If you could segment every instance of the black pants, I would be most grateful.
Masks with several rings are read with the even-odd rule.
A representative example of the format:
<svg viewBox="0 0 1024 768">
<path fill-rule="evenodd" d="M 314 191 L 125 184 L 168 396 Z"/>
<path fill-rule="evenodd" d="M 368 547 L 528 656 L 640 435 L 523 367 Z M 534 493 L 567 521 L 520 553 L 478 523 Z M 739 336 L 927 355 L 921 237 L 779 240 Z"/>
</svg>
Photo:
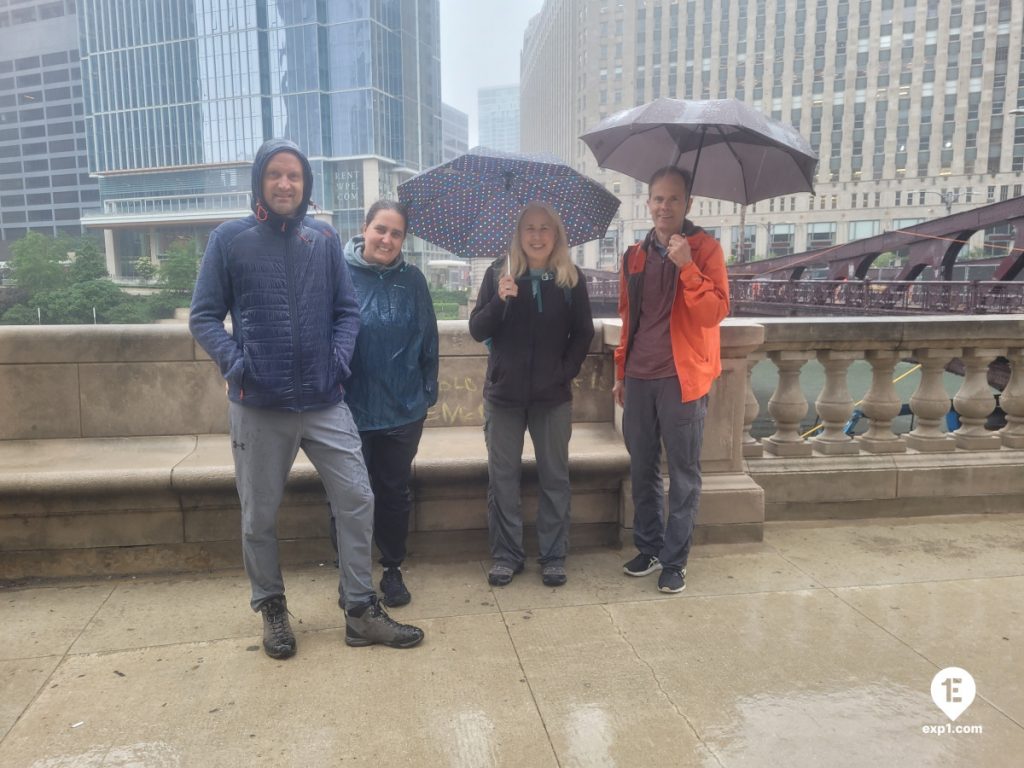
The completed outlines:
<svg viewBox="0 0 1024 768">
<path fill-rule="evenodd" d="M 374 541 L 381 554 L 380 563 L 385 567 L 397 567 L 404 561 L 411 509 L 411 497 L 409 485 L 413 460 L 417 452 L 425 420 L 421 420 L 389 429 L 360 432 L 362 451 L 374 497 Z M 332 543 L 337 552 L 336 530 L 332 510 L 328 507 Z"/>
</svg>

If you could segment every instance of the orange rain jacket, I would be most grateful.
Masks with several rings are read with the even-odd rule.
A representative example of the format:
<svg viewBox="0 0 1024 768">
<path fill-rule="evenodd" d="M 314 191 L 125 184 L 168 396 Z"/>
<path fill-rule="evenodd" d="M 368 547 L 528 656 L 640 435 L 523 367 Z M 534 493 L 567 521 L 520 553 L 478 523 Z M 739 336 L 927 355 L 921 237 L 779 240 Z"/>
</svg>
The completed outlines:
<svg viewBox="0 0 1024 768">
<path fill-rule="evenodd" d="M 670 315 L 670 331 L 673 358 L 684 402 L 698 399 L 709 392 L 713 381 L 721 374 L 719 323 L 729 314 L 729 292 L 727 274 L 723 252 L 717 240 L 687 220 L 683 232 L 690 244 L 692 261 L 677 271 L 678 277 Z M 622 333 L 619 346 L 615 351 L 616 377 L 623 380 L 630 339 L 638 328 L 646 258 L 655 234 L 653 228 L 645 240 L 628 248 L 623 258 L 618 306 L 619 314 L 622 320 Z"/>
</svg>

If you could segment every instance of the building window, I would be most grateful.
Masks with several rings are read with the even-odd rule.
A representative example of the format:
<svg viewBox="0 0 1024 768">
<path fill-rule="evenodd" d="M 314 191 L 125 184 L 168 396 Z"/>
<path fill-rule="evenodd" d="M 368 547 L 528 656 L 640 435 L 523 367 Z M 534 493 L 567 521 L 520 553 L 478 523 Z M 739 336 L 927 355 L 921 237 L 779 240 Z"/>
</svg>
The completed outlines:
<svg viewBox="0 0 1024 768">
<path fill-rule="evenodd" d="M 848 239 L 851 241 L 871 237 L 879 233 L 879 221 L 875 220 L 861 220 L 859 221 L 853 221 L 849 222 Z"/>
<path fill-rule="evenodd" d="M 815 222 L 807 225 L 807 246 L 809 250 L 831 247 L 835 244 L 837 226 L 835 222 Z"/>
</svg>

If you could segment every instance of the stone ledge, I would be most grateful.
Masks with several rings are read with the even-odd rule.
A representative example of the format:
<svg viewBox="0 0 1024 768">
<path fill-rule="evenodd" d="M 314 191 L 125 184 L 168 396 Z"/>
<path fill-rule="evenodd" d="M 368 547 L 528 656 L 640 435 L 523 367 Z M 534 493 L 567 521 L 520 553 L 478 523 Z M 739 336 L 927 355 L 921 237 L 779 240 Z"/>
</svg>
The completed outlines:
<svg viewBox="0 0 1024 768">
<path fill-rule="evenodd" d="M 229 435 L 205 434 L 184 436 L 50 439 L 0 441 L 0 578 L 158 572 L 237 566 L 239 562 L 239 513 Z M 414 504 L 410 541 L 432 553 L 461 551 L 467 542 L 486 542 L 486 497 L 487 461 L 482 428 L 467 427 L 425 431 L 414 469 Z M 629 457 L 612 423 L 576 423 L 570 448 L 574 500 L 573 546 L 615 541 L 608 528 L 618 529 L 621 480 L 628 471 Z M 305 563 L 311 551 L 326 558 L 326 501 L 318 475 L 306 456 L 300 451 L 290 476 L 281 510 L 282 547 Z M 523 502 L 526 524 L 534 522 L 537 492 L 534 453 L 527 433 L 524 442 Z"/>
<path fill-rule="evenodd" d="M 765 519 L 769 521 L 878 518 L 929 515 L 960 514 L 964 512 L 997 513 L 1019 511 L 1024 494 L 1024 450 L 1003 449 L 997 451 L 975 452 L 962 451 L 940 454 L 909 452 L 882 456 L 809 457 L 798 461 L 769 457 L 746 460 L 750 476 L 766 491 Z"/>
<path fill-rule="evenodd" d="M 170 490 L 182 492 L 234 489 L 234 466 L 228 434 L 122 438 L 83 438 L 0 441 L 0 492 L 5 496 L 64 495 L 95 492 Z M 414 466 L 414 482 L 429 482 L 486 477 L 487 460 L 482 429 L 476 426 L 425 431 Z M 570 445 L 571 473 L 596 475 L 628 471 L 629 456 L 611 423 L 575 424 Z M 300 450 L 289 478 L 289 489 L 320 482 L 314 467 Z M 524 440 L 524 479 L 535 478 L 535 453 L 528 432 Z"/>
<path fill-rule="evenodd" d="M 197 348 L 186 326 L 153 325 L 6 326 L 0 329 L 0 364 L 14 364 L 95 363 L 195 361 Z"/>
<path fill-rule="evenodd" d="M 0 513 L 12 497 L 60 496 L 118 492 L 170 490 L 172 470 L 195 450 L 197 440 L 196 436 L 168 436 L 162 437 L 108 438 L 84 438 L 0 441 Z"/>
</svg>

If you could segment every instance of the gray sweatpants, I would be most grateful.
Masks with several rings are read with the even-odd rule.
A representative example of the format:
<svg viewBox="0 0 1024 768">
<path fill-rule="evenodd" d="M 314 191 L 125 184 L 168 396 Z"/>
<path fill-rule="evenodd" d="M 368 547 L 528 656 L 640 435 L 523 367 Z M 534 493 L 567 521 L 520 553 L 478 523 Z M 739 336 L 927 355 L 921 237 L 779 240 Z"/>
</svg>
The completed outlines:
<svg viewBox="0 0 1024 768">
<path fill-rule="evenodd" d="M 700 461 L 707 396 L 694 401 L 682 402 L 678 378 L 673 376 L 654 380 L 626 378 L 622 427 L 625 443 L 630 456 L 630 468 L 634 509 L 634 542 L 639 552 L 657 556 L 664 566 L 686 568 L 702 485 Z M 665 444 L 670 485 L 667 521 L 664 512 L 664 494 L 661 470 L 661 442 Z"/>
<path fill-rule="evenodd" d="M 243 560 L 252 588 L 251 607 L 256 611 L 267 598 L 284 595 L 284 584 L 278 557 L 277 519 L 287 477 L 300 448 L 304 451 L 319 473 L 335 514 L 340 575 L 339 592 L 347 609 L 364 604 L 373 596 L 371 547 L 373 520 L 373 499 L 362 454 L 360 437 L 347 405 L 340 403 L 325 409 L 298 413 L 246 407 L 232 402 L 228 409 L 237 486 L 242 512 Z"/>
<path fill-rule="evenodd" d="M 488 453 L 488 520 L 491 555 L 494 560 L 515 567 L 526 561 L 522 540 L 523 520 L 521 505 L 521 471 L 525 429 L 529 429 L 536 455 L 540 494 L 537 517 L 540 563 L 562 565 L 567 552 L 570 515 L 570 493 L 568 447 L 572 429 L 571 402 L 550 406 L 536 406 L 513 408 L 499 407 L 484 401 L 484 430 Z"/>
</svg>

